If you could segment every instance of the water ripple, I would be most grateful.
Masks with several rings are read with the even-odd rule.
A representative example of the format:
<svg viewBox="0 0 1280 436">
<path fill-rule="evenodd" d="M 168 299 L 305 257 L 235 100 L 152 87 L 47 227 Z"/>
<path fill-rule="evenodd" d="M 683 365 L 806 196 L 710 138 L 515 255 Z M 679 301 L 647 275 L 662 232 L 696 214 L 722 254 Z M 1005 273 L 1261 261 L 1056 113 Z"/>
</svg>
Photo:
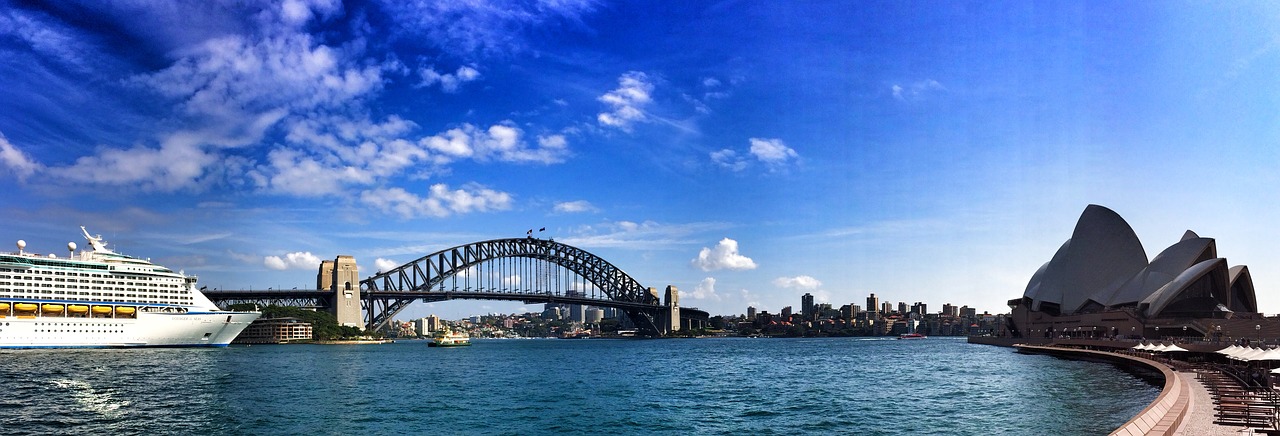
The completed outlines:
<svg viewBox="0 0 1280 436">
<path fill-rule="evenodd" d="M 828 339 L 739 339 L 630 341 L 586 340 L 477 341 L 471 348 L 435 349 L 414 341 L 372 346 L 330 346 L 308 345 L 235 347 L 219 350 L 179 349 L 135 350 L 29 350 L 0 352 L 0 390 L 0 427 L 10 434 L 86 433 L 165 434 L 380 434 L 403 433 L 458 434 L 775 434 L 1098 434 L 1113 430 L 1147 405 L 1159 391 L 1143 379 L 1109 365 L 1014 353 L 1009 349 L 970 345 L 955 340 L 895 341 L 832 338 Z"/>
</svg>

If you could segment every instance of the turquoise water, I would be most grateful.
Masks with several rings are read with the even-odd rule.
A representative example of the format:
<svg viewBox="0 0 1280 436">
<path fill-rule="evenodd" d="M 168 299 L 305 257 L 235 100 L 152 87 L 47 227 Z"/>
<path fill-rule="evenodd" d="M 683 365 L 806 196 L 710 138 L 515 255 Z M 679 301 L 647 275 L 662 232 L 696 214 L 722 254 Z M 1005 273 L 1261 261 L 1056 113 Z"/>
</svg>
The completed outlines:
<svg viewBox="0 0 1280 436">
<path fill-rule="evenodd" d="M 795 339 L 732 339 L 676 340 L 478 340 L 469 348 L 430 348 L 418 340 L 379 345 L 303 345 L 232 347 L 224 349 L 76 350 L 25 350 L 0 352 L 0 427 L 5 433 L 360 434 L 818 434 L 1103 434 L 1123 424 L 1156 397 L 1159 388 L 1111 365 L 1013 353 L 1012 349 L 969 344 L 953 339 L 906 341 L 847 338 Z"/>
</svg>

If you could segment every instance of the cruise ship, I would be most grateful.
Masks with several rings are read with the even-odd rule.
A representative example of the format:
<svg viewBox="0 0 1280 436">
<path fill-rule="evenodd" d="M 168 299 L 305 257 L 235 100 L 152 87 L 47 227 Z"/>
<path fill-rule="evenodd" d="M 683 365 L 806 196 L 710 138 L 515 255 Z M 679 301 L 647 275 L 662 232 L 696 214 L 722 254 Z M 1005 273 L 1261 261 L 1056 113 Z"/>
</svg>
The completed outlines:
<svg viewBox="0 0 1280 436">
<path fill-rule="evenodd" d="M 101 236 L 92 236 L 82 225 L 81 230 L 91 248 L 76 252 L 76 243 L 68 243 L 68 257 L 27 253 L 25 241 L 17 241 L 18 253 L 0 253 L 0 348 L 225 347 L 261 314 L 254 312 L 222 311 L 196 288 L 196 278 L 152 263 L 148 260 L 128 256 L 111 251 Z"/>
</svg>

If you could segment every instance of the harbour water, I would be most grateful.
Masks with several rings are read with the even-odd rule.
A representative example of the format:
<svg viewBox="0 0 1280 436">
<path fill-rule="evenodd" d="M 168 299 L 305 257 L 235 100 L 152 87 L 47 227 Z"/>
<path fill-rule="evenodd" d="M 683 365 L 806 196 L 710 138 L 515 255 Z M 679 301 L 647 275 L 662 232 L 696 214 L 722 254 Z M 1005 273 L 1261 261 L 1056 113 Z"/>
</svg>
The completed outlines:
<svg viewBox="0 0 1280 436">
<path fill-rule="evenodd" d="M 1104 434 L 1124 423 L 1152 401 L 1160 390 L 1144 379 L 1109 364 L 1066 360 L 944 338 L 910 341 L 859 338 L 761 339 L 728 338 L 683 340 L 476 340 L 470 348 L 428 348 L 423 340 L 377 345 L 329 345 L 235 346 L 224 349 L 24 350 L 0 352 L 0 426 L 6 434 L 90 433 L 129 434 L 715 434 Z"/>
</svg>

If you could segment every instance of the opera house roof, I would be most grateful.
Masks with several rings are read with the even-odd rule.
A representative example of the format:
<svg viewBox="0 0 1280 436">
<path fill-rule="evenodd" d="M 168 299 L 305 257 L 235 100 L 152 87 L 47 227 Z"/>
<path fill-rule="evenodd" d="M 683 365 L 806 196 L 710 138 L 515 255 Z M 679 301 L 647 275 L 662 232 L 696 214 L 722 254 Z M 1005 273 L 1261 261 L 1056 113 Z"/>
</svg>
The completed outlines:
<svg viewBox="0 0 1280 436">
<path fill-rule="evenodd" d="M 1024 291 L 1023 301 L 1034 311 L 1064 315 L 1130 308 L 1146 318 L 1187 317 L 1214 317 L 1233 312 L 1257 313 L 1254 288 L 1246 266 L 1229 267 L 1226 259 L 1217 257 L 1215 241 L 1188 230 L 1178 242 L 1167 248 L 1149 262 L 1140 242 L 1130 226 L 1114 211 L 1100 205 L 1089 205 L 1081 215 L 1071 236 L 1048 261 L 1035 272 Z"/>
</svg>

